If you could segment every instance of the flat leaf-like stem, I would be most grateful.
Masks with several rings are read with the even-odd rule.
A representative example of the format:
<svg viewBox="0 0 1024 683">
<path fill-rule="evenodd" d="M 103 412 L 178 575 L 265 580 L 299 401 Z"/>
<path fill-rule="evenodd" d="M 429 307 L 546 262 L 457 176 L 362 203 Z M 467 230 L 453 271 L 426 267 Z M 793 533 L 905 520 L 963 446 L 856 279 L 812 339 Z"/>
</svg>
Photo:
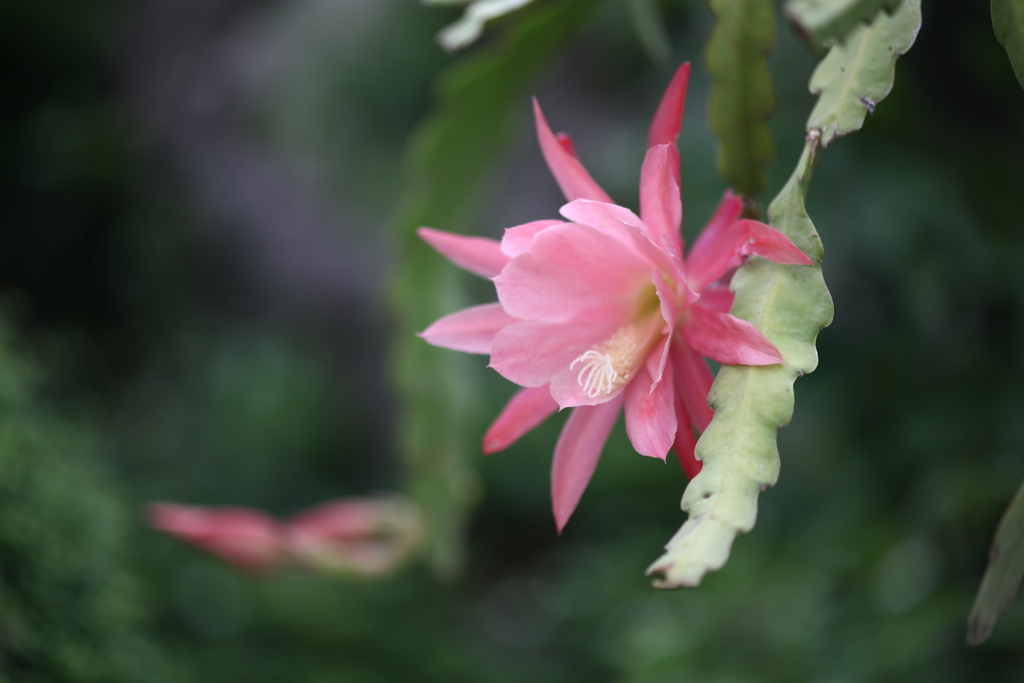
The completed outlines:
<svg viewBox="0 0 1024 683">
<path fill-rule="evenodd" d="M 1020 0 L 992 0 L 990 8 L 993 28 L 998 41 L 1005 49 L 1019 83 L 1024 88 L 1024 3 Z"/>
<path fill-rule="evenodd" d="M 750 531 L 756 521 L 758 493 L 776 482 L 779 471 L 777 431 L 791 420 L 794 402 L 793 385 L 796 378 L 815 369 L 818 357 L 814 344 L 818 331 L 832 321 L 833 305 L 821 273 L 822 246 L 803 204 L 817 148 L 817 133 L 811 133 L 793 175 L 769 207 L 769 223 L 789 237 L 816 265 L 810 266 L 783 265 L 752 257 L 736 274 L 732 283 L 737 295 L 731 314 L 755 324 L 777 347 L 787 362 L 770 366 L 722 366 L 708 396 L 716 415 L 697 443 L 696 454 L 703 462 L 703 470 L 689 483 L 682 500 L 682 508 L 690 517 L 666 546 L 666 552 L 648 568 L 647 573 L 663 575 L 653 585 L 663 589 L 697 586 L 706 573 L 724 566 L 736 535 Z"/>
<path fill-rule="evenodd" d="M 860 23 L 872 21 L 879 11 L 884 10 L 891 12 L 897 8 L 901 0 L 788 0 L 783 11 L 790 23 L 799 35 L 812 47 L 819 50 L 828 47 L 838 40 L 842 41 L 848 32 Z"/>
<path fill-rule="evenodd" d="M 775 110 L 775 99 L 768 63 L 768 54 L 774 45 L 776 37 L 776 22 L 772 0 L 708 0 L 716 20 L 706 51 L 706 63 L 713 80 L 710 96 L 710 126 L 720 140 L 717 156 L 719 172 L 728 185 L 741 194 L 750 197 L 760 195 L 766 188 L 765 166 L 774 158 L 774 147 L 767 121 Z"/>
<path fill-rule="evenodd" d="M 974 645 L 982 643 L 989 637 L 996 622 L 1010 607 L 1018 591 L 1024 571 L 1024 481 L 1020 487 L 999 523 L 989 554 L 990 559 L 968 620 L 967 644 Z"/>
<path fill-rule="evenodd" d="M 891 14 L 881 11 L 870 25 L 858 25 L 846 37 L 845 41 L 834 45 L 812 74 L 809 86 L 810 92 L 821 95 L 807 122 L 807 130 L 820 132 L 822 146 L 826 146 L 836 137 L 843 136 L 860 129 L 868 113 L 873 113 L 876 105 L 888 95 L 892 88 L 895 76 L 895 63 L 898 57 L 908 51 L 915 41 L 921 24 L 921 0 L 902 0 L 897 10 Z"/>
</svg>

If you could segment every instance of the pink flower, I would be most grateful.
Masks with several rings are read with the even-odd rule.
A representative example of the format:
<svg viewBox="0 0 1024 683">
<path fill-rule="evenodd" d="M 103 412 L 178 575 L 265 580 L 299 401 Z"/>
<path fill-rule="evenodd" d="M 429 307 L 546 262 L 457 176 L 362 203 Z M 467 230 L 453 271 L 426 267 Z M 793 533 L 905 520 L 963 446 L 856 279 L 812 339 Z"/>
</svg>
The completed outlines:
<svg viewBox="0 0 1024 683">
<path fill-rule="evenodd" d="M 525 389 L 519 390 L 486 433 L 483 444 L 485 454 L 503 450 L 558 409 L 574 408 L 556 445 L 552 473 L 552 498 L 557 528 L 561 531 L 587 486 L 620 409 L 624 407 L 627 434 L 638 453 L 663 459 L 672 447 L 691 478 L 701 469 L 693 454 L 697 433 L 705 429 L 713 414 L 706 401 L 712 378 L 704 356 L 724 364 L 766 365 L 784 362 L 780 352 L 752 324 L 729 315 L 733 297 L 727 284 L 746 255 L 761 256 L 780 263 L 810 265 L 811 261 L 783 235 L 764 223 L 740 219 L 743 202 L 730 191 L 683 260 L 678 140 L 690 67 L 686 63 L 677 70 L 652 120 L 640 181 L 640 216 L 614 203 L 582 167 L 568 136 L 553 134 L 535 100 L 534 108 L 540 148 L 551 171 L 569 202 L 559 211 L 566 220 L 542 220 L 507 229 L 500 242 L 420 228 L 419 235 L 456 265 L 494 281 L 499 303 L 471 307 L 438 320 L 420 335 L 429 343 L 461 351 L 490 354 L 490 367 Z"/>
<path fill-rule="evenodd" d="M 208 553 L 239 569 L 255 574 L 267 574 L 287 564 L 317 573 L 371 578 L 387 574 L 411 559 L 423 539 L 425 527 L 419 508 L 398 495 L 335 500 L 298 513 L 286 521 L 279 521 L 259 510 L 237 507 L 206 507 L 164 503 L 152 503 L 149 508 L 150 526 Z"/>
<path fill-rule="evenodd" d="M 154 503 L 149 506 L 149 523 L 151 527 L 201 549 L 243 570 L 256 573 L 265 573 L 275 569 L 283 558 L 282 531 L 278 522 L 264 513 L 249 508 L 192 506 L 169 503 Z"/>
</svg>

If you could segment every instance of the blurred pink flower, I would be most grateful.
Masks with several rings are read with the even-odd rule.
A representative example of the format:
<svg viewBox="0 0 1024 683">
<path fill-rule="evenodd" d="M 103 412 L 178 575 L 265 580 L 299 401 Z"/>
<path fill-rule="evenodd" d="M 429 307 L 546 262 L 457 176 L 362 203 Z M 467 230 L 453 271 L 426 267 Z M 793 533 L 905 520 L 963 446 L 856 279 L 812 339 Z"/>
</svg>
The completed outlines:
<svg viewBox="0 0 1024 683">
<path fill-rule="evenodd" d="M 282 531 L 277 521 L 262 512 L 248 508 L 226 507 L 206 507 L 182 505 L 171 503 L 154 503 L 149 506 L 148 520 L 151 527 L 201 549 L 243 570 L 258 573 L 266 573 L 276 568 L 283 557 Z"/>
<path fill-rule="evenodd" d="M 704 430 L 713 416 L 706 399 L 713 378 L 703 356 L 724 364 L 765 365 L 784 362 L 778 350 L 753 325 L 728 314 L 734 298 L 727 284 L 746 255 L 758 255 L 780 263 L 811 265 L 811 261 L 782 234 L 762 222 L 740 219 L 743 202 L 730 191 L 683 260 L 678 141 L 690 68 L 686 63 L 677 70 L 652 120 L 640 180 L 640 216 L 614 203 L 582 167 L 568 136 L 553 134 L 535 100 L 534 108 L 539 144 L 548 166 L 569 202 L 559 211 L 566 220 L 542 220 L 507 229 L 499 241 L 420 228 L 419 236 L 456 265 L 494 281 L 499 303 L 475 306 L 439 319 L 420 335 L 431 344 L 465 352 L 490 354 L 490 367 L 525 389 L 519 390 L 486 433 L 483 444 L 485 454 L 504 449 L 559 408 L 574 408 L 556 445 L 552 470 L 552 500 L 557 527 L 561 531 L 587 486 L 620 409 L 624 407 L 627 434 L 638 453 L 663 459 L 672 447 L 691 478 L 701 469 L 694 456 L 696 433 Z"/>
<path fill-rule="evenodd" d="M 378 497 L 337 500 L 301 512 L 282 523 L 260 511 L 248 508 L 191 506 L 168 503 L 153 503 L 149 509 L 149 522 L 152 527 L 209 553 L 242 570 L 264 575 L 287 564 L 317 573 L 371 578 L 388 573 L 412 557 L 424 536 L 425 528 L 419 508 L 398 495 Z"/>
</svg>

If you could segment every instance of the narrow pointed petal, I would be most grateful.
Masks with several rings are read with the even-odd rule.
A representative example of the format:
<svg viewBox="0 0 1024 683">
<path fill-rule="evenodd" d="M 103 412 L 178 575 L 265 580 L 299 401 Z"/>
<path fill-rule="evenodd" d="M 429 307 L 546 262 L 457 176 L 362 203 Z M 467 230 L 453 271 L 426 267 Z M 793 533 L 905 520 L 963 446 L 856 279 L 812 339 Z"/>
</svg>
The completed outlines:
<svg viewBox="0 0 1024 683">
<path fill-rule="evenodd" d="M 552 504 L 557 528 L 560 534 L 575 509 L 594 472 L 602 450 L 615 423 L 623 400 L 619 397 L 600 405 L 575 408 L 566 423 L 556 445 L 552 467 Z"/>
<path fill-rule="evenodd" d="M 682 208 L 679 185 L 670 166 L 670 146 L 666 144 L 649 147 L 641 170 L 640 189 L 640 216 L 644 224 L 650 227 L 656 239 L 651 238 L 657 245 L 668 244 L 677 255 L 682 256 L 682 243 L 680 230 L 682 217 Z"/>
<path fill-rule="evenodd" d="M 249 508 L 227 507 L 206 507 L 165 503 L 154 503 L 149 506 L 149 523 L 151 527 L 207 552 L 241 569 L 256 572 L 265 572 L 276 568 L 283 558 L 281 527 L 277 521 L 261 511 Z"/>
<path fill-rule="evenodd" d="M 648 138 L 648 148 L 658 145 L 669 145 L 667 164 L 677 185 L 680 185 L 680 160 L 676 142 L 682 126 L 690 68 L 689 62 L 679 67 L 664 94 L 650 126 Z"/>
<path fill-rule="evenodd" d="M 681 401 L 676 400 L 676 406 L 679 425 L 673 447 L 681 467 L 688 478 L 692 480 L 702 470 L 702 462 L 698 460 L 695 455 L 696 438 L 691 427 L 686 421 L 685 408 L 680 408 Z"/>
<path fill-rule="evenodd" d="M 669 360 L 669 372 L 664 375 L 662 380 L 652 385 L 653 379 L 646 366 L 642 367 L 635 378 L 627 387 L 624 394 L 625 420 L 627 434 L 635 450 L 642 455 L 658 458 L 664 461 L 675 440 L 677 425 L 677 417 L 674 405 L 674 396 L 673 377 Z"/>
<path fill-rule="evenodd" d="M 736 295 L 727 287 L 720 287 L 716 286 L 704 290 L 700 295 L 700 304 L 712 310 L 722 313 L 729 313 L 733 304 Z"/>
<path fill-rule="evenodd" d="M 571 144 L 565 145 L 551 130 L 541 110 L 538 102 L 535 98 L 533 102 L 538 139 L 542 153 L 553 176 L 569 202 L 581 198 L 611 203 L 611 199 L 590 176 L 576 156 Z"/>
<path fill-rule="evenodd" d="M 700 354 L 722 364 L 737 365 L 767 365 L 785 362 L 777 348 L 752 324 L 727 314 L 718 313 L 698 304 L 689 309 L 688 318 L 682 329 L 683 335 L 687 343 Z"/>
<path fill-rule="evenodd" d="M 683 116 L 685 108 L 686 94 L 690 72 L 690 63 L 684 63 L 678 68 L 664 94 L 654 116 L 649 130 L 648 141 L 648 147 L 665 144 L 674 145 L 682 128 Z"/>
<path fill-rule="evenodd" d="M 589 226 L 569 223 L 548 228 L 537 234 L 529 251 L 512 260 L 494 280 L 499 300 L 508 314 L 521 319 L 548 322 L 562 322 L 584 315 L 597 319 L 622 320 L 633 308 L 646 287 L 650 286 L 650 265 L 619 241 Z"/>
<path fill-rule="evenodd" d="M 511 228 L 506 229 L 500 243 L 500 250 L 511 259 L 529 250 L 536 235 L 547 228 L 564 224 L 564 221 L 556 220 L 538 220 Z"/>
<path fill-rule="evenodd" d="M 744 209 L 742 198 L 732 193 L 731 189 L 727 189 L 720 203 L 712 217 L 698 236 L 686 258 L 687 263 L 702 259 L 709 246 L 717 242 L 720 238 L 722 233 L 739 220 Z"/>
<path fill-rule="evenodd" d="M 687 262 L 688 283 L 694 291 L 700 292 L 709 284 L 717 280 L 730 269 L 738 266 L 745 255 L 757 255 L 778 263 L 796 265 L 812 265 L 812 261 L 797 248 L 785 235 L 765 224 L 754 220 L 745 219 L 738 221 L 721 233 L 719 238 L 708 245 L 707 250 L 695 258 L 691 255 Z"/>
<path fill-rule="evenodd" d="M 612 322 L 605 325 L 578 325 L 573 323 L 557 324 L 530 322 L 518 322 L 503 329 L 496 335 L 491 352 L 490 367 L 507 379 L 523 387 L 538 387 L 548 385 L 554 376 L 569 367 L 572 361 L 588 350 L 595 347 L 609 337 L 615 330 L 617 323 Z"/>
<path fill-rule="evenodd" d="M 497 241 L 488 238 L 465 236 L 424 227 L 417 229 L 417 234 L 432 247 L 456 265 L 481 277 L 490 278 L 498 275 L 510 259 L 507 255 L 503 254 Z"/>
<path fill-rule="evenodd" d="M 431 345 L 469 353 L 490 354 L 494 339 L 498 332 L 506 326 L 520 321 L 507 315 L 498 302 L 467 308 L 442 318 L 432 324 L 419 335 Z"/>
<path fill-rule="evenodd" d="M 483 453 L 487 455 L 504 450 L 513 444 L 522 436 L 540 424 L 559 408 L 551 395 L 547 385 L 540 387 L 522 389 L 515 394 L 486 432 L 482 444 Z"/>
<path fill-rule="evenodd" d="M 701 433 L 705 430 L 713 417 L 713 412 L 708 403 L 708 396 L 713 380 L 709 367 L 703 357 L 690 347 L 685 338 L 675 336 L 672 346 L 672 361 L 676 383 L 677 396 L 684 404 L 691 423 Z"/>
</svg>

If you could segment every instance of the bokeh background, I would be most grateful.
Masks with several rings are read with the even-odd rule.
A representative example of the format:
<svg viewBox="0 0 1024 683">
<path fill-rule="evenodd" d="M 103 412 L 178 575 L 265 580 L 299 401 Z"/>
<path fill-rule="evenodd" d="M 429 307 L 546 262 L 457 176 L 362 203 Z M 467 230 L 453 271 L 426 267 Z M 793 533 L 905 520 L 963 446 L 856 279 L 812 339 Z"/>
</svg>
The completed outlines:
<svg viewBox="0 0 1024 683">
<path fill-rule="evenodd" d="M 986 3 L 926 3 L 918 44 L 898 63 L 896 87 L 860 132 L 824 150 L 807 203 L 826 246 L 825 275 L 835 301 L 836 321 L 819 336 L 820 368 L 798 382 L 795 420 L 780 433 L 782 479 L 762 495 L 757 528 L 737 541 L 729 564 L 693 591 L 657 592 L 642 573 L 684 518 L 677 505 L 686 481 L 676 465 L 638 457 L 618 426 L 582 503 L 561 538 L 555 534 L 547 492 L 550 457 L 562 415 L 505 452 L 483 460 L 473 447 L 512 389 L 474 356 L 442 367 L 440 380 L 462 387 L 460 440 L 467 445 L 449 548 L 375 583 L 294 575 L 253 581 L 145 527 L 144 504 L 151 500 L 256 506 L 282 516 L 331 498 L 417 488 L 418 471 L 401 456 L 409 435 L 392 368 L 403 367 L 399 315 L 417 266 L 448 275 L 412 282 L 420 295 L 451 311 L 457 298 L 486 302 L 494 293 L 407 240 L 401 217 L 415 214 L 427 157 L 441 176 L 463 163 L 475 181 L 435 196 L 460 223 L 433 227 L 497 235 L 502 227 L 554 215 L 561 200 L 532 139 L 528 94 L 537 93 L 554 128 L 570 131 L 589 170 L 619 202 L 635 206 L 646 124 L 675 63 L 694 61 L 682 148 L 686 235 L 693 237 L 725 189 L 714 168 L 701 54 L 712 22 L 703 2 L 679 0 L 657 3 L 672 53 L 666 62 L 620 0 L 542 0 L 494 26 L 482 44 L 455 58 L 438 49 L 433 35 L 459 13 L 403 0 L 7 0 L 0 8 L 0 478 L 0 680 L 16 683 L 278 682 L 718 682 L 1018 681 L 1024 678 L 1024 614 L 1015 607 L 983 647 L 964 646 L 965 622 L 999 516 L 1024 475 L 1024 96 L 990 27 Z M 471 62 L 485 75 L 517 53 L 511 35 L 552 6 L 570 4 L 548 46 L 512 81 L 482 91 L 476 128 L 464 131 L 481 174 L 456 143 L 425 152 L 414 141 L 458 88 L 450 74 Z M 816 59 L 783 24 L 771 62 L 778 99 L 770 197 L 796 161 L 813 98 L 805 89 Z"/>
</svg>

